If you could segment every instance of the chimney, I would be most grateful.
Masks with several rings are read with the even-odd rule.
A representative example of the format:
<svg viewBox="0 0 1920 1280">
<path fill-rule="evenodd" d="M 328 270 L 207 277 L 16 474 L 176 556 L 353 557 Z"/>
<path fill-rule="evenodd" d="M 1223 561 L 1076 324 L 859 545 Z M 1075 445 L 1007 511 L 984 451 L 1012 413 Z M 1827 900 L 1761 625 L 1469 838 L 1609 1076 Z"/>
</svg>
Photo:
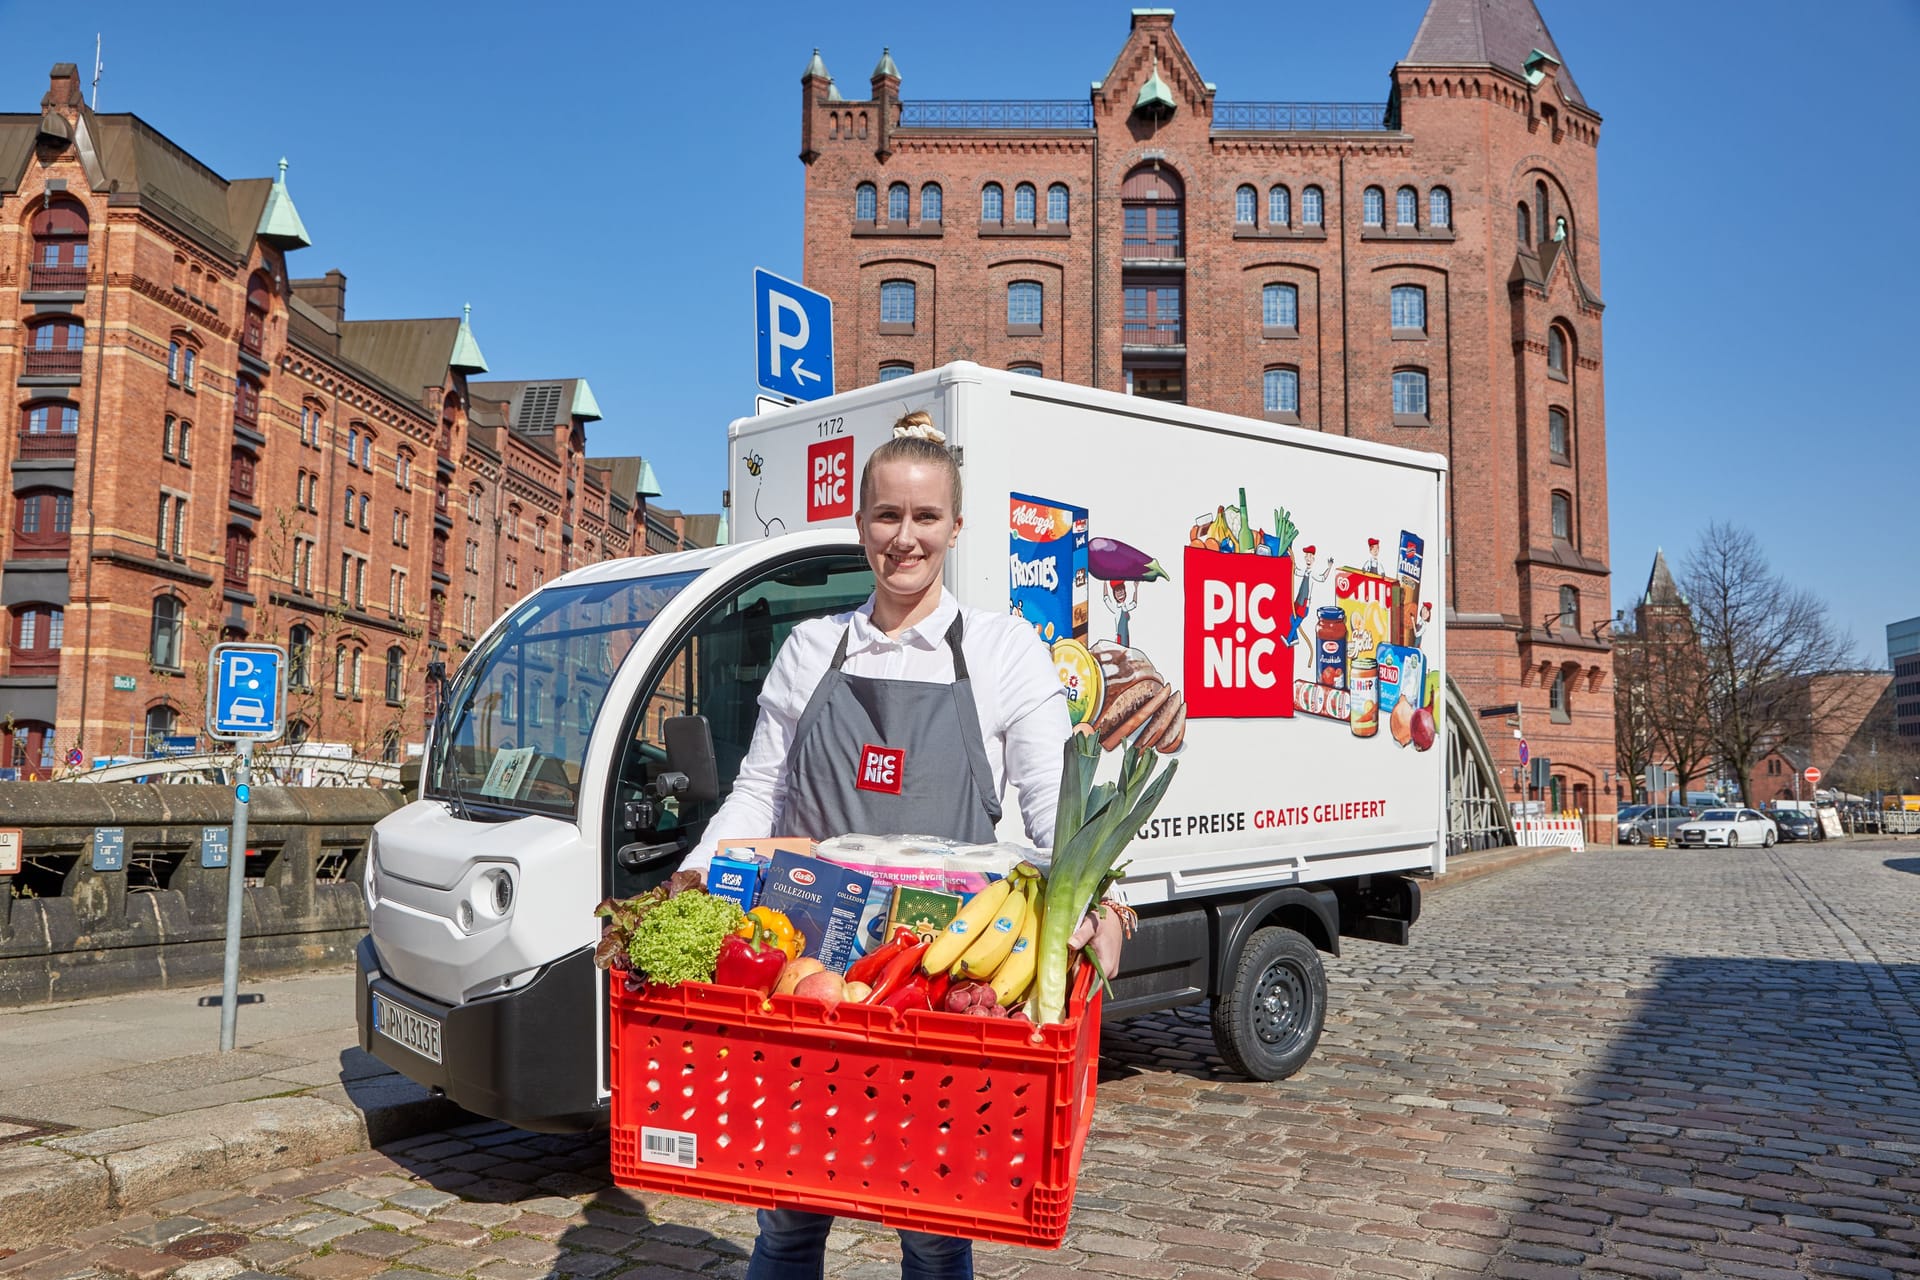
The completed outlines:
<svg viewBox="0 0 1920 1280">
<path fill-rule="evenodd" d="M 336 328 L 345 320 L 346 277 L 339 269 L 330 269 L 322 278 L 294 280 L 290 282 L 292 290 L 299 299 L 330 320 Z"/>
<path fill-rule="evenodd" d="M 84 103 L 84 99 L 77 67 L 72 63 L 56 63 L 51 68 L 49 89 L 41 104 L 43 111 L 49 110 L 56 111 L 70 121 L 77 119 L 79 111 Z"/>
</svg>

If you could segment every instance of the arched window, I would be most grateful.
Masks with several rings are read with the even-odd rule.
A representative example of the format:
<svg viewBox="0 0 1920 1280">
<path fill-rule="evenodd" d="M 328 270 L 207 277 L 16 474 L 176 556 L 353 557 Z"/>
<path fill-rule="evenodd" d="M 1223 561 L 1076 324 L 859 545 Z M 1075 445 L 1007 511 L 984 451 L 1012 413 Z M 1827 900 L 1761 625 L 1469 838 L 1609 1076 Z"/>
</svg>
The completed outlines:
<svg viewBox="0 0 1920 1280">
<path fill-rule="evenodd" d="M 40 402 L 27 405 L 23 412 L 23 429 L 26 434 L 34 436 L 64 436 L 71 437 L 77 435 L 79 420 L 79 410 L 77 405 L 65 402 Z"/>
<path fill-rule="evenodd" d="M 1363 200 L 1363 223 L 1367 226 L 1378 227 L 1384 224 L 1384 194 L 1381 188 L 1371 186 L 1365 189 Z"/>
<path fill-rule="evenodd" d="M 877 190 L 874 184 L 862 181 L 856 188 L 856 221 L 870 223 L 877 220 Z"/>
<path fill-rule="evenodd" d="M 177 715 L 172 707 L 162 704 L 148 708 L 145 714 L 143 726 L 145 751 L 151 752 L 163 743 L 164 739 L 174 734 L 177 726 Z"/>
<path fill-rule="evenodd" d="M 1007 303 L 1007 322 L 1010 332 L 1021 333 L 1038 333 L 1042 324 L 1043 304 L 1043 288 L 1040 283 L 1029 281 L 1014 281 L 1008 286 Z"/>
<path fill-rule="evenodd" d="M 983 186 L 981 196 L 981 222 L 1000 224 L 1004 219 L 1003 190 L 999 183 L 990 182 Z"/>
<path fill-rule="evenodd" d="M 1572 504 L 1570 495 L 1563 491 L 1554 491 L 1551 497 L 1551 519 L 1552 535 L 1555 540 L 1571 544 L 1573 540 L 1573 525 Z"/>
<path fill-rule="evenodd" d="M 34 674 L 57 671 L 64 640 L 64 609 L 60 606 L 42 603 L 31 603 L 14 608 L 12 615 L 11 654 L 12 669 L 15 674 Z"/>
<path fill-rule="evenodd" d="M 412 455 L 407 450 L 403 449 L 397 452 L 395 460 L 395 477 L 396 485 L 403 490 L 411 488 L 411 475 Z"/>
<path fill-rule="evenodd" d="M 1437 186 L 1431 189 L 1429 196 L 1429 225 L 1436 229 L 1451 227 L 1451 208 L 1450 193 L 1447 188 Z"/>
<path fill-rule="evenodd" d="M 258 424 L 260 384 L 245 376 L 236 379 L 234 413 L 236 420 L 251 427 Z"/>
<path fill-rule="evenodd" d="M 1538 239 L 1543 243 L 1549 238 L 1553 224 L 1547 183 L 1542 179 L 1536 181 L 1535 194 L 1535 226 Z"/>
<path fill-rule="evenodd" d="M 1047 222 L 1051 225 L 1064 226 L 1068 224 L 1070 211 L 1070 196 L 1069 189 L 1065 184 L 1055 183 L 1048 188 Z"/>
<path fill-rule="evenodd" d="M 405 652 L 401 646 L 392 646 L 386 652 L 385 681 L 385 699 L 389 704 L 398 705 L 403 701 Z"/>
<path fill-rule="evenodd" d="M 1282 185 L 1276 185 L 1270 188 L 1268 199 L 1268 220 L 1271 227 L 1287 227 L 1291 220 L 1291 197 L 1288 188 Z"/>
<path fill-rule="evenodd" d="M 13 723 L 10 756 L 0 754 L 0 762 L 10 762 L 24 780 L 46 780 L 58 763 L 58 751 L 54 725 L 43 721 L 18 720 Z"/>
<path fill-rule="evenodd" d="M 30 329 L 23 373 L 29 376 L 71 376 L 81 374 L 85 340 L 85 325 L 72 317 L 54 317 L 39 320 Z"/>
<path fill-rule="evenodd" d="M 271 297 L 271 283 L 263 271 L 254 275 L 249 281 L 246 307 L 240 343 L 244 349 L 257 356 L 263 352 L 264 333 Z"/>
<path fill-rule="evenodd" d="M 1015 363 L 1008 366 L 1010 372 L 1027 376 L 1039 377 L 1043 376 L 1043 369 L 1039 364 L 1031 363 Z"/>
<path fill-rule="evenodd" d="M 347 648 L 344 643 L 336 644 L 334 656 L 334 693 L 337 698 L 346 696 L 348 671 L 347 656 Z"/>
<path fill-rule="evenodd" d="M 1254 186 L 1243 184 L 1237 188 L 1235 199 L 1235 222 L 1243 226 L 1251 226 L 1256 222 L 1257 196 Z"/>
<path fill-rule="evenodd" d="M 1423 332 L 1426 328 L 1426 291 L 1423 287 L 1411 285 L 1396 285 L 1391 290 L 1391 325 L 1394 330 Z"/>
<path fill-rule="evenodd" d="M 889 223 L 905 224 L 909 221 L 911 198 L 910 190 L 906 183 L 893 183 L 888 190 L 887 216 Z"/>
<path fill-rule="evenodd" d="M 1413 369 L 1395 370 L 1392 375 L 1393 411 L 1396 423 L 1417 425 L 1425 422 L 1428 412 L 1428 378 L 1425 370 Z"/>
<path fill-rule="evenodd" d="M 1550 718 L 1554 723 L 1569 723 L 1571 718 L 1570 695 L 1570 683 L 1567 671 L 1563 668 L 1555 673 L 1550 690 Z"/>
<path fill-rule="evenodd" d="M 344 493 L 343 522 L 349 526 L 353 525 L 357 506 L 355 489 L 348 487 Z"/>
<path fill-rule="evenodd" d="M 1564 377 L 1567 369 L 1567 343 L 1564 331 L 1556 325 L 1549 328 L 1547 359 L 1549 372 Z"/>
<path fill-rule="evenodd" d="M 150 642 L 150 664 L 156 668 L 175 671 L 182 669 L 183 602 L 176 596 L 163 595 L 154 600 L 151 611 Z"/>
<path fill-rule="evenodd" d="M 306 742 L 311 734 L 311 726 L 303 719 L 292 719 L 287 722 L 286 731 L 287 742 L 297 745 Z"/>
<path fill-rule="evenodd" d="M 185 346 L 182 350 L 181 375 L 180 384 L 185 390 L 192 391 L 196 389 L 196 376 L 197 352 L 192 346 Z"/>
<path fill-rule="evenodd" d="M 1532 222 L 1530 209 L 1525 201 L 1519 201 L 1516 206 L 1516 234 L 1517 242 L 1523 246 L 1530 246 L 1532 242 Z"/>
<path fill-rule="evenodd" d="M 69 544 L 74 499 L 68 491 L 42 488 L 27 489 L 15 497 L 14 529 L 16 550 L 21 551 L 47 551 L 63 549 Z"/>
<path fill-rule="evenodd" d="M 879 366 L 877 382 L 887 382 L 910 375 L 913 371 L 913 364 L 901 362 L 890 362 Z"/>
<path fill-rule="evenodd" d="M 1310 185 L 1302 191 L 1302 220 L 1304 225 L 1317 227 L 1323 225 L 1323 193 L 1319 187 Z"/>
<path fill-rule="evenodd" d="M 1184 245 L 1182 231 L 1184 188 L 1177 174 L 1154 161 L 1138 166 L 1128 173 L 1122 184 L 1123 230 L 1123 259 L 1169 260 L 1184 257 Z"/>
<path fill-rule="evenodd" d="M 78 201 L 57 197 L 50 200 L 31 220 L 30 227 L 33 243 L 30 265 L 30 287 L 36 290 L 65 291 L 84 289 L 87 282 L 88 248 L 88 214 Z"/>
<path fill-rule="evenodd" d="M 288 632 L 288 683 L 290 688 L 302 691 L 311 687 L 311 658 L 313 631 L 304 624 L 295 624 Z"/>
<path fill-rule="evenodd" d="M 1549 442 L 1550 454 L 1554 460 L 1565 462 L 1570 460 L 1570 430 L 1568 417 L 1564 410 L 1556 407 L 1549 410 Z"/>
<path fill-rule="evenodd" d="M 1415 188 L 1403 185 L 1396 193 L 1396 221 L 1399 226 L 1410 227 L 1417 225 L 1418 209 L 1418 197 Z"/>
<path fill-rule="evenodd" d="M 181 344 L 177 341 L 169 342 L 167 361 L 167 379 L 170 384 L 177 384 L 181 349 Z"/>
<path fill-rule="evenodd" d="M 942 221 L 943 211 L 943 193 L 940 184 L 930 182 L 923 185 L 920 195 L 920 220 L 922 224 L 937 224 Z"/>
<path fill-rule="evenodd" d="M 226 535 L 224 563 L 226 583 L 230 586 L 245 589 L 250 569 L 252 535 L 239 525 L 229 527 Z"/>
<path fill-rule="evenodd" d="M 1022 182 L 1016 186 L 1014 219 L 1016 223 L 1025 225 L 1034 223 L 1037 215 L 1036 204 L 1036 191 L 1031 183 Z"/>
<path fill-rule="evenodd" d="M 364 531 L 369 530 L 370 494 L 362 493 L 359 498 L 358 527 Z"/>
<path fill-rule="evenodd" d="M 1267 415 L 1297 420 L 1299 408 L 1299 375 L 1296 369 L 1289 367 L 1267 368 L 1263 374 L 1263 410 Z"/>
<path fill-rule="evenodd" d="M 353 696 L 357 698 L 361 696 L 363 689 L 363 678 L 364 654 L 363 650 L 355 649 L 351 656 L 351 689 Z"/>
<path fill-rule="evenodd" d="M 1281 283 L 1269 283 L 1262 287 L 1262 323 L 1264 329 L 1286 331 L 1298 330 L 1298 292 L 1295 285 Z"/>
<path fill-rule="evenodd" d="M 1560 626 L 1569 632 L 1578 633 L 1580 626 L 1579 592 L 1577 588 L 1570 584 L 1564 584 L 1559 589 Z"/>
<path fill-rule="evenodd" d="M 880 321 L 883 326 L 898 326 L 910 332 L 915 322 L 916 306 L 916 287 L 912 281 L 892 280 L 882 282 L 880 294 Z"/>
</svg>

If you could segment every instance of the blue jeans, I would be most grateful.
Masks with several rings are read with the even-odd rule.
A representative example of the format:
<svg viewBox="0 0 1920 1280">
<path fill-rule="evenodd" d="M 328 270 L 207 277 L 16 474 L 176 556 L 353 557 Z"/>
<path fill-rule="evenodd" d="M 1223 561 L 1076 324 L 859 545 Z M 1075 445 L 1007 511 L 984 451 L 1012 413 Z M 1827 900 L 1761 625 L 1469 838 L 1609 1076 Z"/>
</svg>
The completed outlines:
<svg viewBox="0 0 1920 1280">
<path fill-rule="evenodd" d="M 795 1210 L 758 1210 L 759 1235 L 747 1271 L 747 1280 L 822 1280 L 827 1237 L 834 1220 L 833 1216 Z M 902 1250 L 901 1280 L 973 1280 L 971 1240 L 903 1230 L 899 1232 Z"/>
</svg>

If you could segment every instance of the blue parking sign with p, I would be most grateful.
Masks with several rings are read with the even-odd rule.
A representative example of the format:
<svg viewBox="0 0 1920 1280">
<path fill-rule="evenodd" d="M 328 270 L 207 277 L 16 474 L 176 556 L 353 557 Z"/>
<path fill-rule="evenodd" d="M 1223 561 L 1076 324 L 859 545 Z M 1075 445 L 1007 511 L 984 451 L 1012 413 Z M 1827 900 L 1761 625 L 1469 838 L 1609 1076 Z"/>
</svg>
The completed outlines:
<svg viewBox="0 0 1920 1280">
<path fill-rule="evenodd" d="M 833 395 L 835 387 L 833 344 L 832 302 L 829 296 L 756 267 L 754 275 L 757 365 L 757 384 L 769 392 L 803 402 Z"/>
<path fill-rule="evenodd" d="M 241 643 L 222 643 L 213 649 L 209 665 L 209 695 L 207 720 L 210 736 L 228 740 L 277 738 L 283 730 L 285 652 L 277 646 Z"/>
</svg>

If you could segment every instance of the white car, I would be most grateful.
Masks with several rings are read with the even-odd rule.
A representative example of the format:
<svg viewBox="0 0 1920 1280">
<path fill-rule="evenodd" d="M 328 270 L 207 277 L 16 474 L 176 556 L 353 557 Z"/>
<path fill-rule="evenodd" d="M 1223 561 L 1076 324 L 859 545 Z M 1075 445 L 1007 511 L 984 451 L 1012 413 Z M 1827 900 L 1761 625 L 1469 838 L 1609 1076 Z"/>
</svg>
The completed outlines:
<svg viewBox="0 0 1920 1280">
<path fill-rule="evenodd" d="M 1746 808 L 1707 809 L 1699 818 L 1678 827 L 1678 843 L 1684 847 L 1772 847 L 1778 840 L 1777 828 L 1771 820 L 1758 811 Z"/>
</svg>

